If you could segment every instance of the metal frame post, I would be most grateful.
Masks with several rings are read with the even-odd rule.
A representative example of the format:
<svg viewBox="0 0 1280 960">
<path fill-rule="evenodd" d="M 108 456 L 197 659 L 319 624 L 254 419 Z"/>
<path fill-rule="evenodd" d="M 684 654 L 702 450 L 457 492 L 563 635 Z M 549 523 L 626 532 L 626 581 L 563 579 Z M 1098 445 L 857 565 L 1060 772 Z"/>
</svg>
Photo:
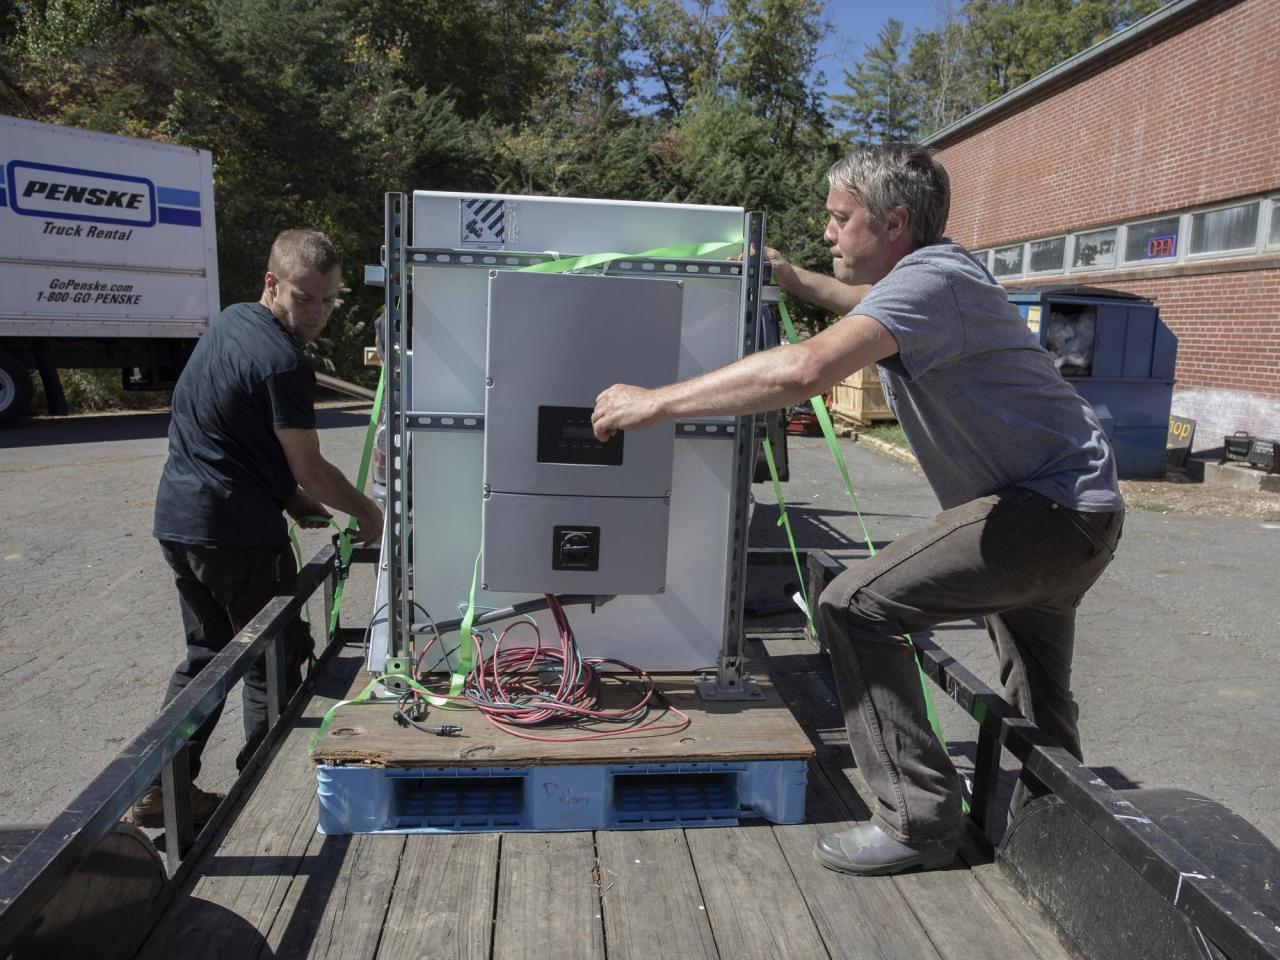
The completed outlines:
<svg viewBox="0 0 1280 960">
<path fill-rule="evenodd" d="M 406 298 L 405 217 L 406 194 L 389 192 L 385 197 L 384 266 L 384 367 L 386 374 L 384 401 L 386 405 L 389 446 L 387 461 L 387 507 L 384 517 L 384 537 L 388 559 L 388 660 L 403 656 L 408 649 L 408 635 L 412 628 L 411 480 L 410 435 L 405 367 L 411 344 L 411 310 Z"/>
<path fill-rule="evenodd" d="M 754 465 L 756 414 L 738 417 L 735 422 L 732 495 L 730 506 L 729 563 L 725 593 L 724 632 L 716 675 L 700 678 L 695 685 L 699 695 L 708 700 L 758 699 L 765 696 L 754 680 L 743 672 L 743 610 L 748 558 L 749 499 Z M 740 279 L 740 310 L 743 357 L 753 354 L 760 348 L 765 216 L 763 212 L 751 211 L 744 214 L 743 267 Z"/>
</svg>

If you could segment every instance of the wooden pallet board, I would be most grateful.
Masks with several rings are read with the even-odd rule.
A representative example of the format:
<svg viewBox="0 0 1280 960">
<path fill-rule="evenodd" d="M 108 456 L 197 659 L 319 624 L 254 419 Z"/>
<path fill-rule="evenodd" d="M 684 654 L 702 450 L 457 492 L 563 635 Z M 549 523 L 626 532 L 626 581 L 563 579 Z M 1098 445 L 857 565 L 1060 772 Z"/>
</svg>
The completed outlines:
<svg viewBox="0 0 1280 960">
<path fill-rule="evenodd" d="M 453 736 L 436 736 L 395 724 L 390 703 L 342 706 L 312 755 L 316 763 L 400 768 L 523 766 L 573 764 L 702 762 L 716 760 L 807 760 L 815 755 L 811 742 L 767 678 L 759 678 L 764 697 L 758 700 L 706 701 L 694 691 L 692 676 L 660 675 L 654 679 L 663 696 L 691 718 L 688 727 L 680 731 L 653 729 L 678 721 L 675 712 L 658 707 L 625 735 L 592 741 L 543 742 L 523 739 L 494 727 L 475 709 L 433 710 L 427 723 L 455 723 L 463 729 Z M 614 709 L 635 702 L 636 692 L 615 682 L 606 682 L 602 698 L 604 708 Z M 529 731 L 543 736 L 568 738 L 578 731 L 552 727 Z M 351 697 L 364 688 L 368 679 L 362 676 L 354 682 Z"/>
</svg>

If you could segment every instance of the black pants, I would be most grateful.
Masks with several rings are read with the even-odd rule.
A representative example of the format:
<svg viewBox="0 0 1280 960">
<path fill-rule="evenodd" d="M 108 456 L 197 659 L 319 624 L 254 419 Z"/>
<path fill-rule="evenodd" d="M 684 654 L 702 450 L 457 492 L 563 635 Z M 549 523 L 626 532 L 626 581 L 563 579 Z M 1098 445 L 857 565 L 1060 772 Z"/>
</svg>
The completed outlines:
<svg viewBox="0 0 1280 960">
<path fill-rule="evenodd" d="M 877 800 L 872 818 L 888 833 L 903 842 L 953 839 L 963 827 L 959 780 L 947 753 L 928 723 L 921 681 L 912 648 L 902 636 L 944 622 L 984 617 L 1000 663 L 1000 676 L 1011 704 L 1077 758 L 1081 757 L 1076 705 L 1070 687 L 1076 607 L 1111 559 L 1121 533 L 1124 512 L 1093 514 L 1071 511 L 1030 490 L 1016 487 L 942 512 L 929 525 L 906 536 L 837 577 L 822 594 L 819 605 L 855 762 Z M 1021 788 L 1014 796 L 1015 810 L 1027 796 Z"/>
<path fill-rule="evenodd" d="M 165 696 L 166 704 L 182 690 L 276 594 L 279 585 L 292 579 L 298 570 L 288 547 L 206 547 L 161 540 L 162 553 L 175 576 L 186 643 L 186 659 L 175 669 Z M 267 731 L 266 660 L 262 656 L 245 673 L 243 689 L 243 719 L 246 743 L 237 758 L 237 768 L 242 770 Z M 287 692 L 292 692 L 301 684 L 302 666 L 314 648 L 308 627 L 297 617 L 284 630 Z M 201 768 L 201 754 L 222 712 L 221 704 L 189 740 L 190 771 L 193 781 Z"/>
</svg>

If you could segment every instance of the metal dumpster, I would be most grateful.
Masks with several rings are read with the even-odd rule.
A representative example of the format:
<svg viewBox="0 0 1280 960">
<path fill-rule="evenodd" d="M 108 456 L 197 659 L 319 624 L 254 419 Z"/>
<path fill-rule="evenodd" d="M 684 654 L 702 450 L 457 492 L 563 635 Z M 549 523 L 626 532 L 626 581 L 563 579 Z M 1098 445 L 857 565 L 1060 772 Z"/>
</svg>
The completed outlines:
<svg viewBox="0 0 1280 960">
<path fill-rule="evenodd" d="M 1158 477 L 1163 474 L 1178 339 L 1159 319 L 1158 309 L 1150 300 L 1119 291 L 1087 287 L 1057 287 L 1014 290 L 1008 295 L 1057 364 L 1062 375 L 1092 405 L 1114 449 L 1121 478 Z"/>
</svg>

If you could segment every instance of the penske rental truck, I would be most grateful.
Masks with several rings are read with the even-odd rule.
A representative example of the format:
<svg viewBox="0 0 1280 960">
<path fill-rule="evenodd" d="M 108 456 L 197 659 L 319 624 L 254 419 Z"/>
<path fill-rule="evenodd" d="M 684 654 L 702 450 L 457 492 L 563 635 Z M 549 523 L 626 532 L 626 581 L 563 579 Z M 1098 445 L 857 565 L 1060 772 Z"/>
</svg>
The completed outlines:
<svg viewBox="0 0 1280 960">
<path fill-rule="evenodd" d="M 41 377 L 50 413 L 66 413 L 58 368 L 120 368 L 125 389 L 162 389 L 172 386 L 197 340 L 219 307 L 211 154 L 207 151 L 0 116 L 0 427 L 30 412 L 36 373 Z"/>
</svg>

